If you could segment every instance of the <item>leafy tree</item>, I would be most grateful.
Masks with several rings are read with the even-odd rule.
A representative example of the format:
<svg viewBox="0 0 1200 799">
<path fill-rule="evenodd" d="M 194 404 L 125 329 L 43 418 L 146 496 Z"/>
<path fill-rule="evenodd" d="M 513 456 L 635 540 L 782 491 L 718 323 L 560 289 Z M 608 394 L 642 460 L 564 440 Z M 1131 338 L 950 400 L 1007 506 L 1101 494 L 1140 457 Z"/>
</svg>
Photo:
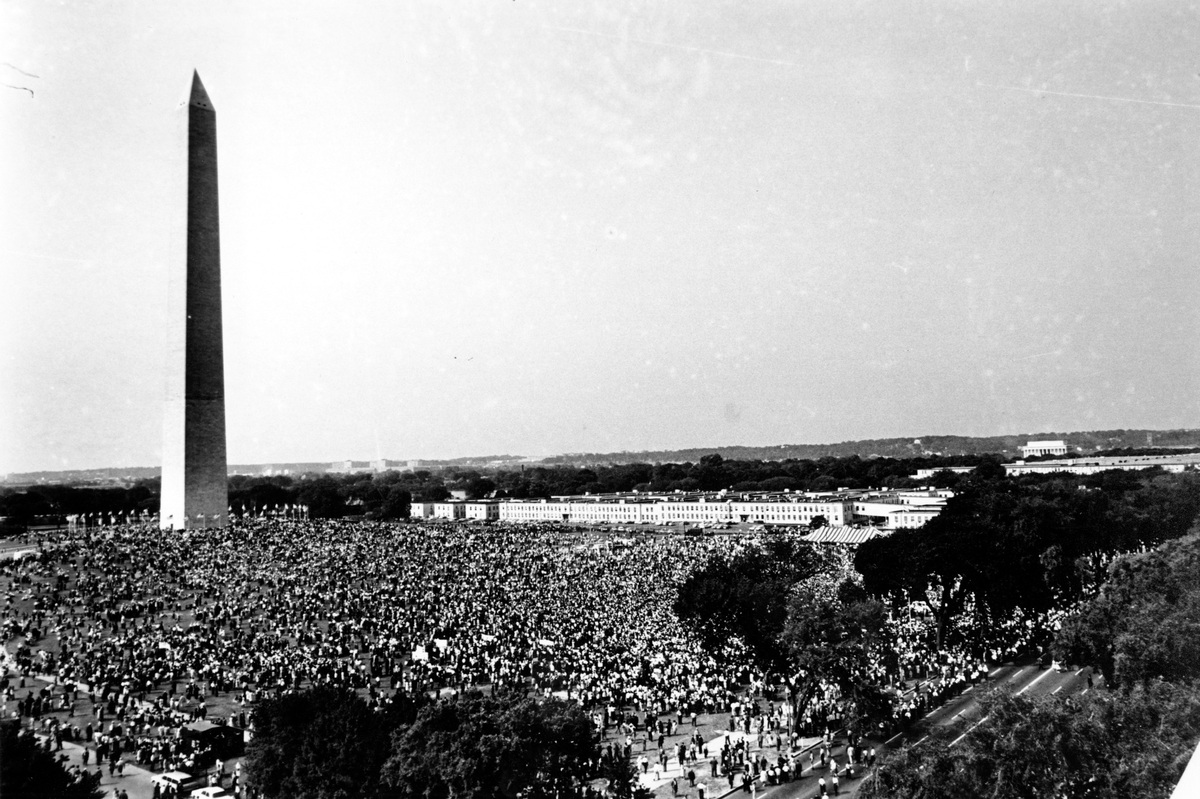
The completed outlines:
<svg viewBox="0 0 1200 799">
<path fill-rule="evenodd" d="M 789 476 L 779 476 L 765 479 L 758 482 L 744 482 L 738 483 L 735 487 L 743 487 L 738 490 L 747 490 L 782 491 L 800 487 L 800 481 L 793 477 Z"/>
<path fill-rule="evenodd" d="M 886 614 L 882 604 L 870 598 L 853 579 L 844 579 L 832 594 L 813 581 L 807 581 L 792 592 L 782 639 L 788 648 L 793 666 L 798 671 L 797 716 L 813 697 L 821 681 L 827 681 L 837 686 L 852 708 L 846 722 L 853 732 L 860 732 L 888 714 L 890 706 L 883 688 L 869 679 L 873 659 L 889 647 L 885 634 Z"/>
<path fill-rule="evenodd" d="M 822 514 L 816 514 L 810 522 L 809 527 L 814 530 L 823 528 L 828 526 L 828 519 Z"/>
<path fill-rule="evenodd" d="M 1059 476 L 1016 480 L 972 479 L 926 527 L 868 541 L 859 548 L 855 563 L 870 594 L 896 601 L 926 600 L 938 617 L 938 646 L 944 645 L 951 620 L 969 606 L 979 615 L 972 627 L 985 637 L 990 619 L 1005 617 L 1016 609 L 1039 612 L 1077 602 L 1087 587 L 1087 575 L 1097 573 L 1099 564 L 1116 553 L 1183 535 L 1200 512 L 1200 481 L 1191 475 L 1152 477 L 1133 490 L 1090 490 L 1080 478 Z"/>
<path fill-rule="evenodd" d="M 6 517 L 12 524 L 24 526 L 33 522 L 35 516 L 55 513 L 55 505 L 42 494 L 36 491 L 21 491 L 8 494 L 0 499 L 0 514 Z"/>
<path fill-rule="evenodd" d="M 887 758 L 876 775 L 859 790 L 864 799 L 919 797 L 932 799 L 967 796 L 993 797 L 1068 796 L 1086 799 L 1116 796 L 1167 797 L 1200 739 L 1200 574 L 1200 530 L 1148 552 L 1118 558 L 1100 592 L 1064 624 L 1054 645 L 1058 659 L 1099 665 L 1113 690 L 1099 689 L 1074 698 L 1017 696 L 994 692 L 980 700 L 987 719 L 953 748 L 947 743 L 950 733 L 921 747 L 905 748 Z"/>
<path fill-rule="evenodd" d="M 45 799 L 50 796 L 59 799 L 101 799 L 105 792 L 99 786 L 101 776 L 85 771 L 77 774 L 72 772 L 29 731 L 22 731 L 17 721 L 0 721 L 0 795 L 9 799 Z"/>
<path fill-rule="evenodd" d="M 247 781 L 267 799 L 283 797 L 302 799 L 345 799 L 380 796 L 379 772 L 389 753 L 391 732 L 401 722 L 415 717 L 415 705 L 402 697 L 380 711 L 372 710 L 363 699 L 348 690 L 317 686 L 310 690 L 261 701 L 254 711 L 255 735 L 248 746 L 246 761 Z"/>
<path fill-rule="evenodd" d="M 345 499 L 340 491 L 338 482 L 330 476 L 324 476 L 305 481 L 298 490 L 297 497 L 300 503 L 308 506 L 310 518 L 339 518 L 344 514 L 346 506 Z"/>
<path fill-rule="evenodd" d="M 972 470 L 971 475 L 975 480 L 995 480 L 1004 478 L 1006 474 L 1000 460 L 993 458 L 986 458 L 981 462 Z"/>
<path fill-rule="evenodd" d="M 451 496 L 450 491 L 443 484 L 428 485 L 421 493 L 424 501 L 437 502 L 445 500 Z"/>
<path fill-rule="evenodd" d="M 488 696 L 474 692 L 424 707 L 412 723 L 402 726 L 394 736 L 391 756 L 383 767 L 382 778 L 393 796 L 415 799 L 490 799 L 494 797 L 550 797 L 575 791 L 590 775 L 591 766 L 599 752 L 592 722 L 577 704 L 554 699 L 541 701 L 511 692 Z"/>
<path fill-rule="evenodd" d="M 1032 796 L 1066 796 L 1095 799 L 1117 796 L 1168 797 L 1200 735 L 1200 697 L 1189 687 L 1160 683 L 1139 688 L 1127 696 L 1101 690 L 1073 698 L 992 693 L 980 699 L 987 720 L 951 748 L 948 731 L 917 747 L 906 747 L 888 756 L 877 772 L 858 789 L 862 799 L 956 799 L 963 796 L 1016 799 Z"/>
<path fill-rule="evenodd" d="M 609 758 L 607 751 L 601 756 L 599 776 L 608 781 L 608 794 L 616 799 L 649 799 L 653 795 L 648 789 L 641 787 L 637 769 L 631 759 L 625 757 L 618 747 Z"/>
<path fill-rule="evenodd" d="M 383 518 L 388 519 L 409 518 L 411 510 L 412 496 L 409 490 L 399 485 L 394 485 L 389 489 L 381 509 Z"/>
<path fill-rule="evenodd" d="M 1097 666 L 1111 685 L 1130 687 L 1156 679 L 1179 682 L 1200 680 L 1200 533 L 1195 533 L 1148 552 L 1129 555 L 1114 562 L 1100 594 L 1064 623 L 1055 642 L 1055 655 L 1066 662 L 1085 663 Z"/>
<path fill-rule="evenodd" d="M 496 483 L 492 480 L 486 477 L 479 476 L 467 482 L 466 487 L 467 493 L 469 498 L 482 498 L 487 496 L 496 490 Z"/>
<path fill-rule="evenodd" d="M 679 588 L 674 605 L 676 616 L 696 630 L 711 650 L 718 650 L 731 637 L 741 637 L 768 671 L 782 671 L 787 663 L 787 652 L 780 639 L 788 611 L 788 594 L 792 586 L 820 571 L 827 563 L 827 557 L 812 545 L 787 538 L 770 539 L 764 546 L 751 547 L 734 556 L 715 558 L 691 574 Z"/>
</svg>

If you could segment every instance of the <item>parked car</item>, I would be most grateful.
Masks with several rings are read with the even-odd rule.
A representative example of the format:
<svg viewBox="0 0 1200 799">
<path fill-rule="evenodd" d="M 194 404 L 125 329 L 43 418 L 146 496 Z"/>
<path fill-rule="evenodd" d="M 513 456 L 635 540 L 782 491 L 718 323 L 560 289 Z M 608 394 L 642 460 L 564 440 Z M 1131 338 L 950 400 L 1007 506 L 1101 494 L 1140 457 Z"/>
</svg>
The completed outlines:
<svg viewBox="0 0 1200 799">
<path fill-rule="evenodd" d="M 216 786 L 210 786 L 201 788 L 192 791 L 191 796 L 194 799 L 231 799 L 230 795 L 222 787 Z"/>
<path fill-rule="evenodd" d="M 190 790 L 202 786 L 202 780 L 188 773 L 180 771 L 173 771 L 152 777 L 152 781 L 157 784 L 163 789 L 172 788 L 176 795 L 183 796 Z"/>
</svg>

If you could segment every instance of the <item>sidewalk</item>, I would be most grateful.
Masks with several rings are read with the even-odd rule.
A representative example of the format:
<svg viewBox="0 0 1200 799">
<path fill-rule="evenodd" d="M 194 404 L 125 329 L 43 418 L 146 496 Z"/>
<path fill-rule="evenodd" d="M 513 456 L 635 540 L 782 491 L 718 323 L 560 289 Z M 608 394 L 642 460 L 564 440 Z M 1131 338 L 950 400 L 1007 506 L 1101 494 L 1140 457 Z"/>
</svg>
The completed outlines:
<svg viewBox="0 0 1200 799">
<path fill-rule="evenodd" d="M 682 725 L 674 736 L 665 736 L 664 747 L 669 754 L 666 767 L 656 775 L 654 769 L 659 762 L 660 751 L 654 739 L 647 739 L 644 728 L 633 737 L 631 758 L 639 773 L 639 784 L 651 791 L 655 799 L 673 799 L 677 797 L 698 797 L 698 786 L 705 785 L 707 799 L 713 799 L 741 791 L 741 771 L 733 773 L 734 783 L 730 788 L 728 777 L 720 774 L 713 775 L 711 759 L 715 755 L 718 759 L 726 740 L 748 740 L 750 755 L 755 756 L 762 753 L 774 764 L 781 754 L 795 757 L 804 774 L 811 775 L 807 759 L 808 752 L 822 743 L 821 737 L 804 737 L 791 751 L 775 748 L 767 738 L 773 730 L 764 733 L 764 747 L 757 747 L 758 734 L 727 730 L 730 713 L 698 715 L 696 726 Z M 700 732 L 709 757 L 680 763 L 676 756 L 676 746 L 682 741 L 688 740 L 695 731 Z M 610 743 L 623 744 L 627 735 L 610 728 L 603 737 L 602 746 Z M 690 769 L 696 775 L 696 786 L 690 785 L 685 776 Z M 641 771 L 639 759 L 644 756 L 649 760 L 645 773 Z M 678 779 L 678 791 L 674 792 L 671 786 L 672 779 Z M 834 748 L 835 753 L 840 755 L 845 746 Z M 760 782 L 758 789 L 760 793 L 767 787 Z"/>
<path fill-rule="evenodd" d="M 105 793 L 105 797 L 115 797 L 119 789 L 125 790 L 131 799 L 152 799 L 155 773 L 127 763 L 123 767 L 123 775 L 109 775 L 108 765 L 104 764 L 102 768 L 97 764 L 94 753 L 90 753 L 88 766 L 83 766 L 83 758 L 84 746 L 70 742 L 63 742 L 61 751 L 54 752 L 55 755 L 65 755 L 67 759 L 66 767 L 78 766 L 93 774 L 100 773 L 102 777 L 100 787 Z M 37 734 L 38 740 L 45 741 L 47 736 Z"/>
<path fill-rule="evenodd" d="M 109 775 L 108 763 L 99 764 L 94 744 L 63 740 L 61 749 L 54 754 L 67 756 L 67 766 L 83 766 L 83 752 L 88 751 L 87 771 L 95 774 L 99 768 L 102 776 L 100 787 L 106 791 L 105 796 L 116 796 L 117 789 L 124 789 L 131 799 L 152 799 L 154 782 L 159 773 L 133 763 L 133 753 L 127 752 L 124 756 L 123 776 Z M 22 729 L 33 729 L 39 740 L 44 741 L 48 738 L 42 727 L 44 720 L 50 719 L 83 729 L 90 721 L 98 732 L 103 727 L 92 713 L 85 695 L 94 688 L 86 683 L 74 682 L 82 698 L 76 701 L 75 714 L 68 716 L 66 710 L 56 709 L 47 711 L 35 721 L 27 716 L 20 718 Z M 24 676 L 25 688 L 15 688 L 19 698 L 21 693 L 33 693 L 44 687 L 61 689 L 63 684 L 51 675 L 36 673 Z M 17 718 L 15 699 L 12 703 L 0 702 L 0 713 L 6 718 Z M 0 670 L 9 667 L 15 668 L 6 649 L 0 646 Z M 224 768 L 226 776 L 241 757 L 225 761 Z M 22 677 L 10 675 L 10 679 L 17 683 Z M 148 702 L 139 699 L 139 704 L 146 706 Z"/>
</svg>

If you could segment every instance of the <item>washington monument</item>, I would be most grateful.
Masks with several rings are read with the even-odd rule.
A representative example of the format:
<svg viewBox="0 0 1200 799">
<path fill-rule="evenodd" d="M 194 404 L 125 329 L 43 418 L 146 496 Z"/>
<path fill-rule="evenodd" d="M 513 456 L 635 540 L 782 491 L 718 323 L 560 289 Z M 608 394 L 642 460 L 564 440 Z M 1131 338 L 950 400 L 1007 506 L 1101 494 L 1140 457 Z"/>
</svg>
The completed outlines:
<svg viewBox="0 0 1200 799">
<path fill-rule="evenodd" d="M 215 111 L 198 74 L 194 73 L 189 99 L 186 106 L 187 150 L 186 185 L 186 253 L 182 252 L 183 236 L 175 247 L 170 269 L 167 371 L 160 520 L 160 527 L 174 529 L 221 526 L 227 523 L 228 494 L 227 483 L 216 134 Z"/>
</svg>

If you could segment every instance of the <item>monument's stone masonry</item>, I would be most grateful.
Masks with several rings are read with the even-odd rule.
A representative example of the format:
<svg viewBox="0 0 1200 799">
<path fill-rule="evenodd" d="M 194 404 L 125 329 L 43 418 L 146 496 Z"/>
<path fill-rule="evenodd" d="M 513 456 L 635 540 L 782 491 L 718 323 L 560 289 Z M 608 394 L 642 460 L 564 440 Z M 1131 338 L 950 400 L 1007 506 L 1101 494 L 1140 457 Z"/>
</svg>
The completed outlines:
<svg viewBox="0 0 1200 799">
<path fill-rule="evenodd" d="M 174 529 L 225 525 L 228 506 L 225 423 L 216 134 L 215 111 L 198 75 L 194 74 L 190 97 L 186 107 L 188 150 L 187 162 L 186 269 L 170 263 L 170 313 L 160 526 Z"/>
</svg>

